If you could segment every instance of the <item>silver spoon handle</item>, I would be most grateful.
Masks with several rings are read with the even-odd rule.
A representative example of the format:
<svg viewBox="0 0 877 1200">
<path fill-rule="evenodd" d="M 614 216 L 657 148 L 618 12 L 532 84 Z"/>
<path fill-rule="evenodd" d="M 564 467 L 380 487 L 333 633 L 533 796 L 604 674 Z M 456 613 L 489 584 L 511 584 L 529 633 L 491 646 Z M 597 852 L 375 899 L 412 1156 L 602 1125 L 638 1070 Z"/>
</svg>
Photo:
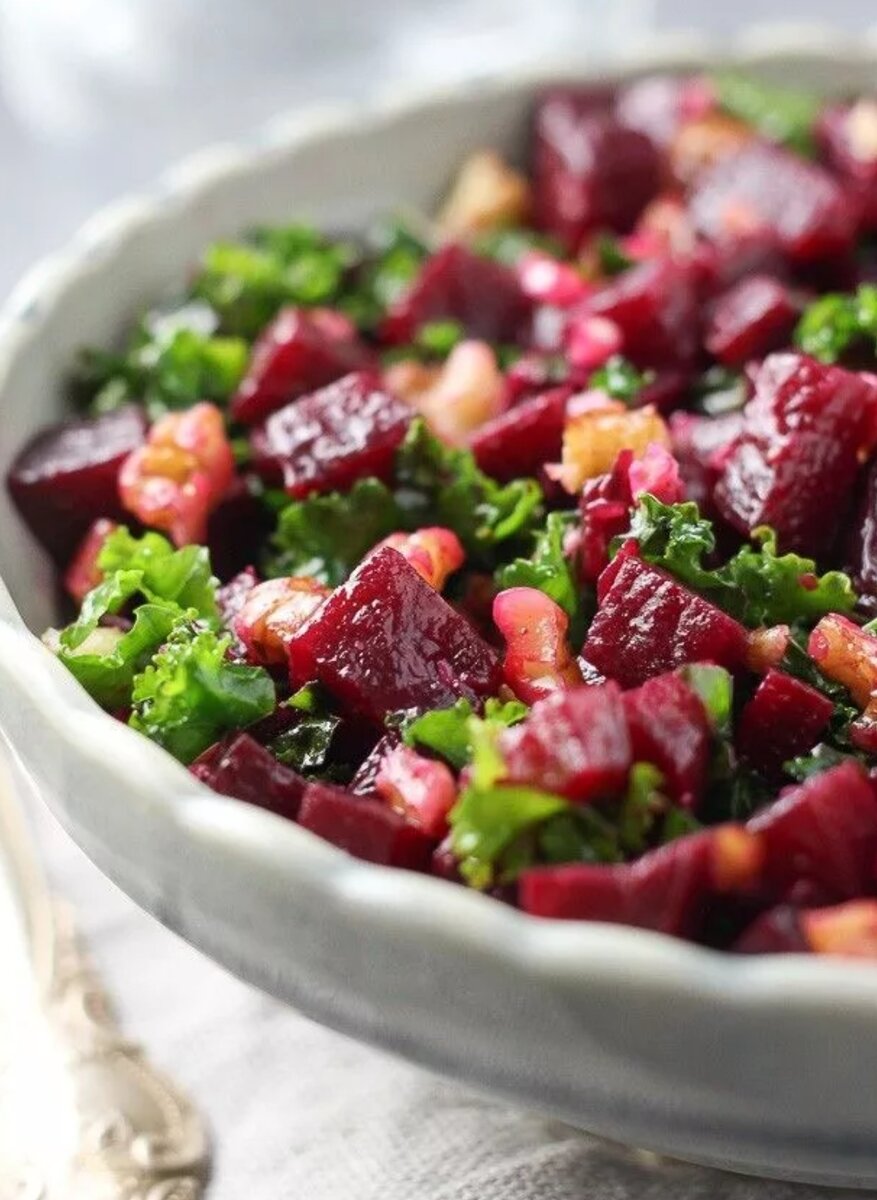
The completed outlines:
<svg viewBox="0 0 877 1200">
<path fill-rule="evenodd" d="M 0 886 L 12 897 L 10 931 L 16 920 L 25 933 L 23 951 L 18 957 L 31 969 L 6 972 L 0 997 L 0 1198 L 19 1200 L 200 1200 L 208 1173 L 209 1146 L 203 1124 L 190 1102 L 171 1081 L 149 1064 L 141 1047 L 127 1040 L 117 1024 L 108 995 L 78 937 L 70 908 L 51 897 L 27 821 L 0 746 Z M 7 1166 L 3 1152 L 5 1139 L 19 1161 Z M 2 1037 L 4 1028 L 15 1036 Z"/>
</svg>

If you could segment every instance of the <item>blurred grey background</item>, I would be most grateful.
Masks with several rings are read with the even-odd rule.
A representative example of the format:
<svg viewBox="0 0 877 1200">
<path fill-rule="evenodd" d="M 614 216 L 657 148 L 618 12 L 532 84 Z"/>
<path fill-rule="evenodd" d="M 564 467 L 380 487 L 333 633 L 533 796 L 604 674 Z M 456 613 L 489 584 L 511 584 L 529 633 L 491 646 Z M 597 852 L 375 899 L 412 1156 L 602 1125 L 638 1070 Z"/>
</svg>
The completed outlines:
<svg viewBox="0 0 877 1200">
<path fill-rule="evenodd" d="M 500 72 L 524 61 L 561 56 L 582 60 L 628 52 L 649 37 L 679 28 L 699 28 L 719 39 L 754 22 L 819 22 L 852 34 L 877 21 L 873 0 L 740 0 L 728 5 L 696 0 L 396 0 L 251 0 L 246 4 L 209 0 L 0 0 L 0 298 L 32 259 L 59 245 L 91 211 L 113 197 L 143 185 L 188 151 L 221 138 L 242 136 L 278 112 L 335 96 L 356 98 L 396 87 Z"/>
</svg>

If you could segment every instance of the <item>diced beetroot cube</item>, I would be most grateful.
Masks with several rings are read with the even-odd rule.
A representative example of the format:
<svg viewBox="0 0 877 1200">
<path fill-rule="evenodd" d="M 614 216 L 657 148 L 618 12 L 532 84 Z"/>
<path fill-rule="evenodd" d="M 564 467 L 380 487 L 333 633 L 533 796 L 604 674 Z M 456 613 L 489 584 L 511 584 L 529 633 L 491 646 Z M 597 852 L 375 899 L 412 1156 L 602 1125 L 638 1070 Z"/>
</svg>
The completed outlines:
<svg viewBox="0 0 877 1200">
<path fill-rule="evenodd" d="M 307 783 L 301 776 L 276 760 L 272 754 L 248 733 L 233 734 L 205 751 L 190 767 L 192 773 L 215 791 L 266 809 L 292 821 L 297 817 Z"/>
<path fill-rule="evenodd" d="M 817 134 L 825 159 L 830 167 L 846 184 L 859 201 L 863 228 L 873 230 L 877 225 L 877 101 L 866 97 L 852 106 L 831 106 L 824 109 L 817 124 Z"/>
<path fill-rule="evenodd" d="M 623 124 L 648 136 L 659 145 L 666 147 L 670 144 L 682 124 L 705 115 L 714 105 L 713 90 L 708 80 L 701 76 L 687 77 L 668 75 L 655 75 L 635 80 L 620 91 L 615 107 L 616 115 Z"/>
<path fill-rule="evenodd" d="M 394 549 L 381 548 L 367 557 L 344 585 L 338 588 L 290 643 L 290 662 L 294 681 L 318 680 L 351 711 L 379 724 L 387 713 L 405 709 L 446 707 L 462 696 L 475 703 L 497 692 L 502 676 L 498 655 L 476 632 L 463 615 L 451 607 Z"/>
<path fill-rule="evenodd" d="M 652 372 L 630 405 L 636 408 L 652 405 L 659 413 L 668 413 L 684 400 L 686 392 L 691 383 L 691 372 L 687 369 L 668 368 Z"/>
<path fill-rule="evenodd" d="M 631 747 L 620 690 L 612 683 L 602 686 L 582 687 L 556 693 L 536 703 L 525 721 L 504 731 L 500 738 L 499 748 L 507 769 L 507 780 L 517 784 L 525 784 L 584 802 L 617 795 L 625 786 L 631 762 Z"/>
<path fill-rule="evenodd" d="M 544 463 L 556 461 L 560 458 L 567 400 L 570 394 L 569 387 L 558 387 L 523 402 L 483 425 L 473 435 L 470 445 L 480 469 L 502 481 L 535 474 Z"/>
<path fill-rule="evenodd" d="M 705 343 L 707 350 L 725 364 L 732 366 L 741 365 L 751 358 L 761 357 L 785 344 L 791 334 L 798 316 L 798 310 L 787 287 L 777 279 L 764 275 L 754 275 L 742 280 L 720 296 L 713 307 L 706 330 Z"/>
<path fill-rule="evenodd" d="M 745 409 L 744 427 L 714 492 L 719 512 L 739 531 L 747 534 L 763 523 L 775 528 L 782 550 L 800 550 L 818 558 L 832 545 L 851 498 L 860 452 L 871 440 L 877 389 L 864 376 L 796 354 L 774 354 L 764 361 L 755 379 L 755 395 Z"/>
<path fill-rule="evenodd" d="M 641 367 L 680 367 L 690 363 L 697 354 L 701 305 L 697 293 L 697 276 L 690 266 L 666 259 L 645 262 L 621 274 L 593 295 L 583 306 L 583 312 L 610 320 L 622 331 L 622 354 Z"/>
<path fill-rule="evenodd" d="M 354 795 L 340 788 L 320 783 L 310 783 L 305 790 L 298 819 L 300 825 L 353 855 L 369 862 L 427 871 L 436 842 L 383 803 Z"/>
<path fill-rule="evenodd" d="M 251 439 L 256 469 L 270 480 L 281 475 L 287 493 L 300 498 L 312 492 L 349 489 L 356 480 L 369 476 L 387 479 L 392 473 L 395 452 L 405 436 L 412 414 L 411 408 L 384 390 L 377 376 L 364 372 L 352 374 L 310 395 L 293 402 L 269 418 L 264 427 L 255 431 Z"/>
<path fill-rule="evenodd" d="M 676 412 L 671 415 L 669 423 L 674 457 L 678 462 L 688 498 L 695 501 L 703 511 L 709 514 L 713 506 L 713 493 L 724 467 L 724 463 L 743 427 L 744 419 L 742 412 L 731 412 L 715 417 L 702 416 L 687 412 Z"/>
<path fill-rule="evenodd" d="M 519 879 L 519 905 L 525 911 L 541 917 L 596 920 L 631 925 L 680 936 L 695 936 L 701 927 L 710 901 L 721 894 L 746 891 L 754 885 L 761 862 L 761 849 L 756 839 L 748 836 L 739 826 L 730 825 L 683 837 L 646 854 L 632 864 L 604 865 L 577 864 L 529 869 Z"/>
<path fill-rule="evenodd" d="M 781 775 L 783 763 L 810 750 L 819 740 L 833 713 L 833 703 L 811 686 L 778 670 L 770 669 L 742 711 L 737 728 L 736 747 L 742 758 L 771 779 Z"/>
<path fill-rule="evenodd" d="M 743 664 L 746 646 L 746 632 L 740 624 L 660 570 L 631 555 L 625 559 L 614 575 L 612 584 L 602 597 L 598 611 L 590 627 L 583 651 L 584 657 L 607 676 L 629 689 L 687 663 L 709 661 L 733 671 Z M 606 571 L 612 571 L 614 561 Z"/>
<path fill-rule="evenodd" d="M 672 673 L 649 680 L 637 689 L 624 693 L 623 704 L 629 727 L 634 760 L 652 762 L 663 774 L 671 795 L 678 801 L 693 808 L 705 788 L 710 749 L 710 728 L 707 715 L 700 699 L 678 675 Z"/>
<path fill-rule="evenodd" d="M 342 315 L 326 309 L 307 310 L 291 307 L 281 311 L 256 342 L 248 370 L 231 402 L 230 410 L 233 420 L 249 425 L 258 423 L 296 398 L 320 388 L 353 371 L 364 369 L 371 364 L 372 354 L 360 339 L 354 326 Z"/>
<path fill-rule="evenodd" d="M 851 247 L 859 220 L 856 205 L 826 170 L 776 145 L 754 141 L 732 156 L 723 158 L 697 178 L 688 205 L 696 228 L 705 236 L 719 242 L 742 231 L 769 230 L 783 250 L 793 261 L 802 262 L 841 256 Z"/>
<path fill-rule="evenodd" d="M 585 234 L 602 227 L 625 233 L 630 231 L 641 211 L 660 189 L 662 173 L 661 155 L 650 138 L 622 124 L 609 113 L 596 111 L 591 101 L 566 89 L 549 93 L 538 105 L 535 116 L 533 159 L 534 217 L 536 226 L 560 239 L 570 251 L 576 250 Z"/>
<path fill-rule="evenodd" d="M 34 437 L 19 454 L 10 468 L 7 484 L 13 502 L 33 534 L 59 563 L 65 563 L 93 522 L 100 517 L 122 521 L 127 517 L 119 498 L 117 482 L 119 471 L 126 457 L 145 442 L 146 421 L 142 410 L 134 406 L 127 406 L 108 414 L 93 418 L 82 418 L 50 427 Z"/>
<path fill-rule="evenodd" d="M 734 952 L 748 954 L 791 953 L 806 953 L 809 949 L 802 932 L 800 921 L 800 910 L 792 905 L 783 904 L 770 909 L 755 919 L 743 932 L 731 947 Z"/>
<path fill-rule="evenodd" d="M 230 579 L 248 566 L 253 558 L 253 549 L 273 528 L 270 512 L 242 477 L 235 477 L 230 487 L 207 519 L 207 543 L 214 572 L 223 581 Z"/>
<path fill-rule="evenodd" d="M 877 611 L 877 461 L 873 461 L 864 473 L 858 509 L 847 541 L 847 562 L 857 590 L 864 598 L 870 611 Z"/>
<path fill-rule="evenodd" d="M 392 344 L 409 343 L 424 323 L 442 319 L 453 319 L 461 324 L 469 338 L 494 342 L 515 342 L 526 332 L 533 309 L 532 301 L 525 295 L 514 272 L 503 265 L 473 253 L 461 245 L 451 244 L 442 248 L 425 261 L 413 283 L 391 308 L 381 326 L 381 339 Z"/>
<path fill-rule="evenodd" d="M 781 896 L 798 880 L 810 880 L 825 887 L 838 900 L 874 892 L 874 857 L 877 852 L 877 798 L 874 787 L 857 764 L 847 761 L 783 792 L 779 799 L 748 820 L 747 829 L 760 835 L 766 847 L 765 883 L 774 895 Z"/>
<path fill-rule="evenodd" d="M 508 369 L 505 374 L 504 408 L 511 408 L 536 395 L 544 393 L 553 386 L 568 383 L 572 386 L 568 362 L 559 362 L 557 357 L 530 351 L 517 359 Z"/>
<path fill-rule="evenodd" d="M 630 468 L 633 462 L 633 452 L 624 450 L 619 453 L 611 472 L 586 481 L 579 502 L 582 522 L 578 556 L 582 578 L 588 582 L 594 582 L 607 566 L 610 545 L 614 538 L 626 532 L 629 526 L 633 497 L 630 480 Z"/>
<path fill-rule="evenodd" d="M 383 735 L 365 759 L 361 763 L 347 789 L 355 795 L 368 796 L 374 796 L 378 795 L 377 784 L 377 777 L 384 759 L 391 750 L 400 743 L 397 733 L 393 732 Z"/>
</svg>

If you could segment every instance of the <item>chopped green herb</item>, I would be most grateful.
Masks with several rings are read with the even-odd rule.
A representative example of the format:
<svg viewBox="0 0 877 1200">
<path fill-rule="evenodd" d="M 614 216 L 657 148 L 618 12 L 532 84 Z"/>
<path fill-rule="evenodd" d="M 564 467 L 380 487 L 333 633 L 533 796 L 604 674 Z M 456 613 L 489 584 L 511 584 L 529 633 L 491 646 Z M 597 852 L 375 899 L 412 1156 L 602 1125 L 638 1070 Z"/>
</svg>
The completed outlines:
<svg viewBox="0 0 877 1200">
<path fill-rule="evenodd" d="M 728 72 L 713 77 L 713 84 L 719 106 L 727 113 L 753 126 L 768 139 L 788 146 L 802 155 L 813 156 L 815 152 L 813 131 L 820 109 L 820 100 L 814 93 L 770 85 L 747 75 Z"/>
<path fill-rule="evenodd" d="M 620 400 L 627 404 L 632 403 L 650 380 L 649 374 L 642 373 L 621 355 L 613 355 L 605 364 L 591 375 L 589 382 L 589 388 L 604 391 L 610 398 Z"/>
<path fill-rule="evenodd" d="M 465 330 L 459 322 L 450 319 L 428 322 L 422 325 L 417 332 L 415 346 L 416 350 L 431 357 L 445 358 L 465 336 Z"/>
<path fill-rule="evenodd" d="M 273 539 L 274 552 L 265 563 L 266 574 L 273 576 L 310 576 L 330 586 L 336 586 L 344 582 L 366 553 L 385 537 L 401 527 L 401 514 L 392 493 L 376 479 L 368 478 L 357 482 L 347 494 L 330 493 L 288 503 L 280 512 L 277 529 Z"/>
<path fill-rule="evenodd" d="M 493 565 L 498 544 L 521 544 L 542 518 L 542 490 L 535 479 L 519 479 L 503 485 L 479 470 L 471 451 L 446 446 L 431 434 L 423 420 L 414 421 L 397 456 L 396 471 L 396 499 L 404 518 L 404 527 L 411 529 L 437 524 L 451 529 L 462 540 L 472 563 L 483 566 Z"/>
<path fill-rule="evenodd" d="M 795 622 L 814 623 L 828 612 L 850 612 L 858 599 L 848 576 L 834 570 L 818 576 L 815 561 L 795 554 L 777 555 L 775 533 L 765 526 L 753 532 L 754 546 L 745 546 L 723 566 L 711 569 L 703 564 L 717 548 L 712 523 L 701 516 L 695 502 L 665 505 L 652 496 L 644 495 L 634 512 L 628 536 L 637 540 L 642 558 L 669 571 L 681 582 L 699 592 L 750 627 Z"/>
<path fill-rule="evenodd" d="M 229 661 L 226 655 L 232 640 L 230 636 L 220 636 L 191 622 L 177 624 L 150 664 L 134 678 L 130 724 L 166 749 L 184 763 L 189 763 L 228 731 L 245 727 L 274 711 L 276 700 L 274 683 L 266 670 Z"/>
<path fill-rule="evenodd" d="M 841 751 L 829 744 L 819 743 L 809 754 L 798 757 L 784 764 L 784 771 L 793 779 L 799 782 L 803 782 L 846 761 L 857 761 L 856 756 Z"/>
<path fill-rule="evenodd" d="M 634 762 L 630 769 L 627 790 L 620 808 L 618 834 L 621 847 L 627 854 L 639 854 L 647 848 L 657 821 L 667 809 L 668 801 L 664 791 L 665 781 L 661 771 L 650 762 Z"/>
<path fill-rule="evenodd" d="M 490 231 L 477 236 L 473 244 L 473 249 L 479 254 L 508 266 L 515 266 L 527 253 L 536 250 L 559 259 L 564 257 L 563 249 L 557 241 L 551 237 L 523 227 L 509 227 Z"/>
<path fill-rule="evenodd" d="M 598 236 L 596 243 L 597 257 L 600 271 L 603 276 L 613 277 L 624 272 L 634 265 L 634 261 L 623 251 L 617 238 L 605 233 Z"/>
<path fill-rule="evenodd" d="M 473 751 L 472 740 L 472 728 L 473 708 L 467 700 L 461 699 L 452 708 L 435 710 L 425 713 L 406 725 L 404 732 L 404 741 L 410 746 L 430 751 L 440 756 L 457 770 L 462 769 L 471 759 Z M 502 702 L 491 698 L 485 708 L 485 720 L 495 726 L 507 727 L 523 720 L 528 711 L 526 705 L 518 701 Z"/>
<path fill-rule="evenodd" d="M 690 664 L 680 669 L 679 674 L 698 696 L 703 704 L 715 733 L 722 737 L 730 735 L 734 692 L 733 678 L 728 671 L 721 667 L 709 664 Z"/>
<path fill-rule="evenodd" d="M 795 340 L 802 350 L 823 362 L 834 363 L 841 359 L 849 349 L 868 345 L 873 354 L 877 348 L 877 286 L 863 283 L 854 294 L 831 293 L 820 297 L 807 307 L 796 329 Z"/>
</svg>

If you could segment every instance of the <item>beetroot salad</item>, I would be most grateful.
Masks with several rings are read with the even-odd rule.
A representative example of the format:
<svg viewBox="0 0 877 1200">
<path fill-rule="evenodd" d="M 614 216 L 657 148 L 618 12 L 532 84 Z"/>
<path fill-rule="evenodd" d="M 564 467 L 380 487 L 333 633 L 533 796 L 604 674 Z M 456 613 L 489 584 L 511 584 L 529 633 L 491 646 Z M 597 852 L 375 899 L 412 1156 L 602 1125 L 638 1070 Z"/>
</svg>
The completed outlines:
<svg viewBox="0 0 877 1200">
<path fill-rule="evenodd" d="M 299 223 L 208 246 L 184 290 L 145 313 L 119 352 L 85 351 L 71 384 L 76 416 L 37 435 L 13 463 L 7 484 L 21 516 L 57 563 L 72 610 L 43 640 L 103 709 L 161 745 L 214 790 L 269 809 L 368 861 L 441 876 L 538 916 L 626 923 L 742 953 L 793 951 L 877 957 L 877 100 L 824 101 L 738 77 L 649 77 L 614 90 L 555 87 L 536 102 L 526 167 L 484 149 L 465 160 L 436 216 L 387 219 L 365 237 L 330 237 Z"/>
</svg>

